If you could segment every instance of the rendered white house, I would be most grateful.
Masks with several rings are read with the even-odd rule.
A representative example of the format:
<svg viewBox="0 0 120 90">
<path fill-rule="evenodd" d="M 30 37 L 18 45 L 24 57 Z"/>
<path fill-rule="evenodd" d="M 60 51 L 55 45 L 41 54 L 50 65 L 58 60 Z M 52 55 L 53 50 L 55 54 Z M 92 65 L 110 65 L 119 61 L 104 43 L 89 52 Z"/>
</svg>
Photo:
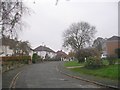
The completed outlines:
<svg viewBox="0 0 120 90">
<path fill-rule="evenodd" d="M 10 56 L 14 53 L 12 49 L 9 48 L 9 46 L 0 45 L 0 56 Z"/>
<path fill-rule="evenodd" d="M 55 57 L 56 55 L 55 51 L 54 51 L 51 49 L 45 46 L 40 46 L 34 49 L 34 53 L 36 53 L 44 59 L 45 59 L 46 54 L 51 58 Z"/>
</svg>

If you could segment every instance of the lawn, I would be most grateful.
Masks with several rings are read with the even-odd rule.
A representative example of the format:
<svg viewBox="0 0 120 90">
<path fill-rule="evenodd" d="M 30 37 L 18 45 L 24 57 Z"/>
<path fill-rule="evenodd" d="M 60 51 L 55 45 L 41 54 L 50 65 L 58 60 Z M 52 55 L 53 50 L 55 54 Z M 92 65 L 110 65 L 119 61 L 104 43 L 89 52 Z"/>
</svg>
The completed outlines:
<svg viewBox="0 0 120 90">
<path fill-rule="evenodd" d="M 101 68 L 95 69 L 88 69 L 84 67 L 78 68 L 71 68 L 70 70 L 74 72 L 77 72 L 85 74 L 93 75 L 97 76 L 104 77 L 112 79 L 118 79 L 118 74 L 119 75 L 119 77 L 120 79 L 120 75 L 118 73 L 118 70 L 119 70 L 120 73 L 120 69 L 118 69 L 118 67 L 118 65 L 108 65 L 110 66 L 105 66 Z M 83 65 L 85 64 L 80 64 L 76 62 L 78 61 L 73 61 L 71 62 L 67 62 L 64 64 L 66 67 L 71 66 L 78 66 Z M 120 65 L 119 66 L 120 68 Z"/>
<path fill-rule="evenodd" d="M 83 63 L 78 63 L 78 61 L 69 61 L 65 63 L 64 66 L 68 67 L 77 66 L 83 66 L 85 64 Z"/>
</svg>

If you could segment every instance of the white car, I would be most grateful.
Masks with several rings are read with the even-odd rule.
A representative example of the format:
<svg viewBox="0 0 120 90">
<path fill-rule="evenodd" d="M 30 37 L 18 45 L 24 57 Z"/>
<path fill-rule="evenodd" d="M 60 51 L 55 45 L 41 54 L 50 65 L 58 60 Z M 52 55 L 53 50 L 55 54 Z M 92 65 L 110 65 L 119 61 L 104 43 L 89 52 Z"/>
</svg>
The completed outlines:
<svg viewBox="0 0 120 90">
<path fill-rule="evenodd" d="M 101 59 L 104 59 L 108 57 L 104 54 L 102 54 L 101 57 Z"/>
</svg>

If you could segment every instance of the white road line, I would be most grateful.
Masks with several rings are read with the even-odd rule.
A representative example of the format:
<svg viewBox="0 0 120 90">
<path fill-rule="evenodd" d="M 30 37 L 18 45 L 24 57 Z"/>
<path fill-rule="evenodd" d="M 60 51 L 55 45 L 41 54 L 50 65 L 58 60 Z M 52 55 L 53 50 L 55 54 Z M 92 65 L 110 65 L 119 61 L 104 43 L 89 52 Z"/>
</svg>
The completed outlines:
<svg viewBox="0 0 120 90">
<path fill-rule="evenodd" d="M 16 74 L 14 78 L 12 80 L 10 84 L 9 88 L 14 88 L 16 83 L 16 81 L 18 77 L 18 76 L 21 72 L 20 70 L 20 72 Z"/>
</svg>

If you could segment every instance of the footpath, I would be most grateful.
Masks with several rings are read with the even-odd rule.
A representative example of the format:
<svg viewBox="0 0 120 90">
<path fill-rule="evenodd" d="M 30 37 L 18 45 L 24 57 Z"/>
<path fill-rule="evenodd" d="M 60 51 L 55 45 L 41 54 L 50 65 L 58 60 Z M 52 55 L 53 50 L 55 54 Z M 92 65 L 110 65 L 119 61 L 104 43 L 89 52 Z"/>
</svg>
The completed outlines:
<svg viewBox="0 0 120 90">
<path fill-rule="evenodd" d="M 97 84 L 98 85 L 100 85 L 104 87 L 109 88 L 118 89 L 118 86 L 120 90 L 120 85 L 119 87 L 120 83 L 120 82 L 117 81 L 119 80 L 113 80 L 106 78 L 104 78 L 96 76 L 84 74 L 82 74 L 75 72 L 70 71 L 69 69 L 64 66 L 64 62 L 60 62 L 62 63 L 59 63 L 58 68 L 57 66 L 58 69 L 61 73 L 71 77 L 74 78 L 85 81 Z"/>
</svg>

